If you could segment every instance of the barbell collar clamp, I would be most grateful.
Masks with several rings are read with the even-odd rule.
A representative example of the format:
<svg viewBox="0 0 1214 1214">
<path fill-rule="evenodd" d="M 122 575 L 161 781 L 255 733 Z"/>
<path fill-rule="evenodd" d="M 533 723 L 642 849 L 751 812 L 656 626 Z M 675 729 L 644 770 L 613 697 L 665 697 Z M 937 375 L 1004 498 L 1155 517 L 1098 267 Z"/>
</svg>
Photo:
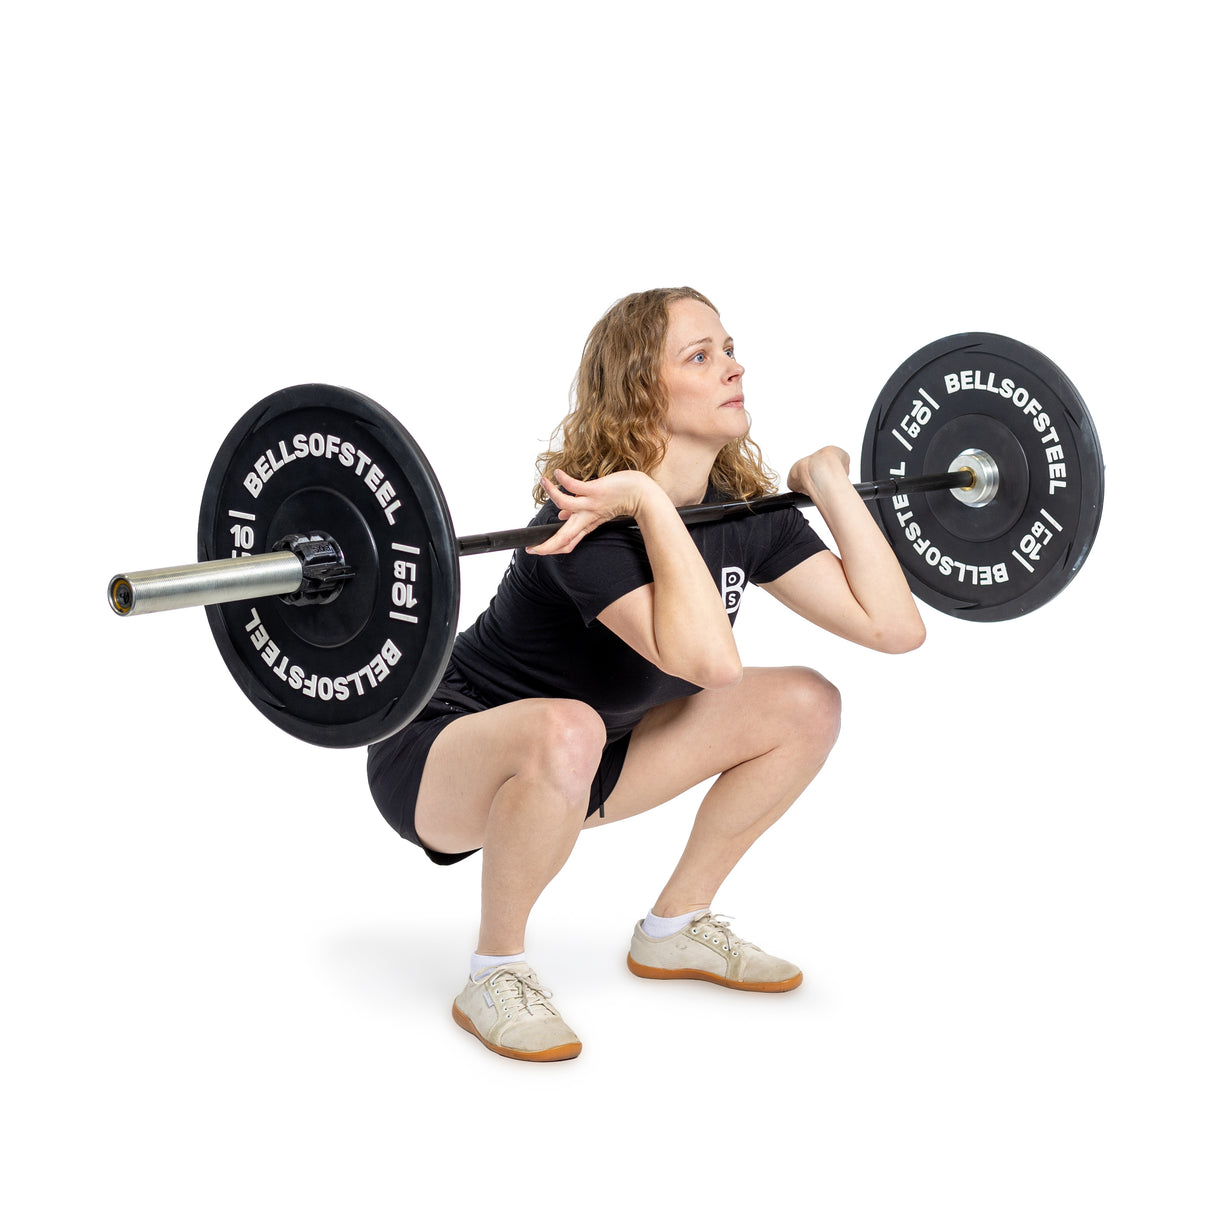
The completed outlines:
<svg viewBox="0 0 1214 1214">
<path fill-rule="evenodd" d="M 332 602 L 341 592 L 343 585 L 355 576 L 357 570 L 347 562 L 340 546 L 334 538 L 323 532 L 304 534 L 288 534 L 274 543 L 271 550 L 275 552 L 288 551 L 298 558 L 302 567 L 301 583 L 297 590 L 279 596 L 287 605 L 298 606 L 323 605 Z"/>
</svg>

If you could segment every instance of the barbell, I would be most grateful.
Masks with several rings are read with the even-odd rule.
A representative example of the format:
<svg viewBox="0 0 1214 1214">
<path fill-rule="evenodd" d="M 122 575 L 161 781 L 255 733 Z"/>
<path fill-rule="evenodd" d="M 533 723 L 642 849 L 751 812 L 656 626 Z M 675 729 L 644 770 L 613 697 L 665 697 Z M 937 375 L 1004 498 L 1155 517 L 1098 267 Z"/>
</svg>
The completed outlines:
<svg viewBox="0 0 1214 1214">
<path fill-rule="evenodd" d="M 364 746 L 399 731 L 429 701 L 445 670 L 457 632 L 460 556 L 535 546 L 558 530 L 560 523 L 457 538 L 434 471 L 407 430 L 385 409 L 359 392 L 310 383 L 284 389 L 260 401 L 236 423 L 219 449 L 204 487 L 198 530 L 198 563 L 115 575 L 107 588 L 108 604 L 121 617 L 202 604 L 224 661 L 249 700 L 276 725 L 304 741 L 330 747 Z M 1098 438 L 1084 402 L 1059 367 L 1033 348 L 999 335 L 967 332 L 934 342 L 910 357 L 889 379 L 870 414 L 861 453 L 862 483 L 856 486 L 891 545 L 916 596 L 958 618 L 995 622 L 1027 614 L 1058 594 L 1078 572 L 1094 542 L 1103 504 L 1103 464 Z M 687 526 L 733 520 L 768 510 L 813 505 L 806 495 L 787 493 L 746 501 L 718 502 L 679 509 Z"/>
</svg>

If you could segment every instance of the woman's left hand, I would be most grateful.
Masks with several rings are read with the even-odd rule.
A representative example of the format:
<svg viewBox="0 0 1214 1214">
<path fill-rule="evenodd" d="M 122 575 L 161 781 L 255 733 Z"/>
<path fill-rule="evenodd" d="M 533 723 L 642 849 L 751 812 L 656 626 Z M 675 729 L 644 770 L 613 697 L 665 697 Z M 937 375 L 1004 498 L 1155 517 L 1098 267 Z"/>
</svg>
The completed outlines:
<svg viewBox="0 0 1214 1214">
<path fill-rule="evenodd" d="M 847 453 L 837 446 L 828 446 L 798 461 L 791 468 L 787 477 L 788 487 L 795 492 L 806 494 L 817 501 L 823 488 L 833 483 L 837 485 L 841 479 L 846 480 L 850 472 L 850 459 Z"/>
<path fill-rule="evenodd" d="M 796 462 L 786 478 L 790 489 L 809 495 L 835 540 L 840 555 L 821 552 L 765 587 L 794 610 L 838 635 L 886 652 L 903 652 L 920 644 L 924 636 L 922 621 L 901 568 L 886 537 L 850 481 L 850 459 L 839 447 L 826 447 Z"/>
</svg>

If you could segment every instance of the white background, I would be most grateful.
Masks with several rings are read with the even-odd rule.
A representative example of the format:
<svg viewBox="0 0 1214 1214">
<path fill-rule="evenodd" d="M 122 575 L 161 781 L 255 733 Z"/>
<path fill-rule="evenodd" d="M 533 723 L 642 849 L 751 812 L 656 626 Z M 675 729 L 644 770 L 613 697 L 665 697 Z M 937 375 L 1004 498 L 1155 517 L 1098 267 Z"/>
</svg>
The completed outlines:
<svg viewBox="0 0 1214 1214">
<path fill-rule="evenodd" d="M 30 4 L 2 30 L 6 503 L 7 770 L 2 865 L 4 1205 L 13 1210 L 209 1211 L 572 1208 L 591 1199 L 649 1208 L 741 1209 L 750 1200 L 815 1211 L 1208 1211 L 1211 1207 L 1209 636 L 1203 442 L 1209 405 L 1209 68 L 1192 4 L 554 5 Z M 525 523 L 534 458 L 561 415 L 586 331 L 613 299 L 634 289 L 685 282 L 710 295 L 739 344 L 756 436 L 776 468 L 827 442 L 857 450 L 869 409 L 890 371 L 927 341 L 971 328 L 1014 335 L 1059 361 L 1094 412 L 1108 465 L 1104 524 L 1087 565 L 1061 598 L 1021 621 L 983 627 L 926 611 L 929 642 L 901 659 L 865 653 L 812 631 L 751 591 L 737 627 L 745 661 L 813 664 L 843 689 L 845 733 L 825 773 L 721 891 L 743 934 L 801 963 L 807 984 L 786 998 L 634 980 L 622 965 L 629 936 L 677 857 L 696 799 L 585 837 L 534 915 L 529 952 L 587 1046 L 578 1062 L 533 1068 L 495 1058 L 455 1027 L 448 1011 L 474 938 L 479 862 L 439 870 L 392 834 L 369 799 L 361 753 L 313 749 L 272 729 L 236 690 L 199 611 L 119 623 L 102 602 L 112 572 L 193 559 L 198 500 L 215 448 L 246 408 L 282 385 L 318 380 L 355 387 L 395 411 L 430 456 L 461 534 Z M 506 560 L 463 561 L 465 623 L 486 603 Z"/>
</svg>

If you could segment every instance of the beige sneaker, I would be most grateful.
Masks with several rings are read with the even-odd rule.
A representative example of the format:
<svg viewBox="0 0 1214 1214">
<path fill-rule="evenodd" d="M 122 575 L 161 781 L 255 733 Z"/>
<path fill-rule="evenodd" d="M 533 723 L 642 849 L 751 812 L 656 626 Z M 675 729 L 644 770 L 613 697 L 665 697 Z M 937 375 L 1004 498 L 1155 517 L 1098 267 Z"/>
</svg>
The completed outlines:
<svg viewBox="0 0 1214 1214">
<path fill-rule="evenodd" d="M 636 925 L 627 959 L 629 971 L 640 977 L 658 979 L 693 979 L 707 981 L 738 990 L 765 992 L 785 992 L 798 987 L 804 979 L 801 971 L 791 963 L 769 955 L 753 944 L 739 939 L 734 933 L 726 917 L 705 910 L 693 919 L 683 931 L 663 939 L 656 939 L 641 932 L 643 920 Z"/>
<path fill-rule="evenodd" d="M 454 1002 L 452 1011 L 456 1024 L 475 1036 L 490 1050 L 505 1057 L 524 1061 L 543 1062 L 570 1059 L 580 1055 L 582 1044 L 550 1002 L 552 993 L 541 986 L 535 973 L 525 962 L 517 962 L 486 971 L 471 980 Z"/>
</svg>

